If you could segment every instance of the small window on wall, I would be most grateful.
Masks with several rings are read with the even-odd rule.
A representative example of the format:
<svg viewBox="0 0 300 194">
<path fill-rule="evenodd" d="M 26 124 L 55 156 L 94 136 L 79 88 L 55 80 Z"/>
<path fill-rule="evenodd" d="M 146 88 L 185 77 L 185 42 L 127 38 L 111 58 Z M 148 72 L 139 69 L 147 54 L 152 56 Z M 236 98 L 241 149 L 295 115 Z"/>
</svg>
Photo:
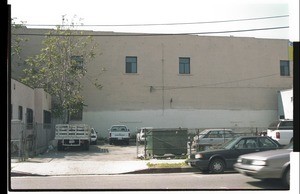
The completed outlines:
<svg viewBox="0 0 300 194">
<path fill-rule="evenodd" d="M 83 56 L 71 56 L 71 60 L 72 66 L 74 69 L 83 69 L 84 65 L 84 60 Z"/>
<path fill-rule="evenodd" d="M 82 116 L 83 112 L 82 110 L 83 109 L 79 110 L 75 113 L 71 113 L 70 116 L 70 120 L 75 121 L 81 121 L 82 120 Z"/>
<path fill-rule="evenodd" d="M 18 108 L 18 118 L 19 120 L 23 120 L 23 108 L 24 107 L 20 106 Z"/>
<path fill-rule="evenodd" d="M 28 124 L 32 124 L 33 122 L 33 110 L 29 108 L 27 108 L 26 111 L 26 121 Z"/>
<path fill-rule="evenodd" d="M 280 63 L 280 75 L 283 76 L 290 76 L 290 66 L 289 61 L 285 60 L 281 60 Z"/>
<path fill-rule="evenodd" d="M 186 57 L 180 57 L 179 60 L 179 74 L 190 74 L 190 58 Z"/>
<path fill-rule="evenodd" d="M 128 73 L 137 73 L 137 57 L 130 56 L 126 56 L 126 67 L 125 72 Z"/>
<path fill-rule="evenodd" d="M 44 110 L 43 112 L 44 116 L 44 123 L 47 124 L 51 124 L 51 112 L 49 111 Z"/>
</svg>

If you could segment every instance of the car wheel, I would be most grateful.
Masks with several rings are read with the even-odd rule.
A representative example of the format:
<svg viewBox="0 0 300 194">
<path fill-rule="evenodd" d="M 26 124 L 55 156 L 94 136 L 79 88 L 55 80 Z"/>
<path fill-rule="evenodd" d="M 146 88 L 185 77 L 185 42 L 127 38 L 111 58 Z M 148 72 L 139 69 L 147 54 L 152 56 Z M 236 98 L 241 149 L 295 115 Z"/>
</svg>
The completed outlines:
<svg viewBox="0 0 300 194">
<path fill-rule="evenodd" d="M 290 168 L 286 169 L 286 170 L 283 175 L 282 179 L 283 183 L 286 187 L 289 187 L 290 185 Z"/>
<path fill-rule="evenodd" d="M 218 173 L 223 173 L 225 168 L 225 164 L 223 160 L 221 159 L 213 159 L 209 164 L 209 170 L 210 172 L 215 174 Z"/>
</svg>

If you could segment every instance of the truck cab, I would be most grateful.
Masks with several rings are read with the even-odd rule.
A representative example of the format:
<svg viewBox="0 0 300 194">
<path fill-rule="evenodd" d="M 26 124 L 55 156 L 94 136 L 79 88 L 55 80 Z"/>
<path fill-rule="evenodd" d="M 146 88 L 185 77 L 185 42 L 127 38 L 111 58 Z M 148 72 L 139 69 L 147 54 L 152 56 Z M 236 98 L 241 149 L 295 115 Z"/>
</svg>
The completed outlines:
<svg viewBox="0 0 300 194">
<path fill-rule="evenodd" d="M 275 121 L 270 124 L 267 130 L 267 136 L 268 136 L 277 141 L 282 145 L 288 145 L 289 143 L 293 141 L 293 120 L 277 120 L 279 121 Z"/>
</svg>

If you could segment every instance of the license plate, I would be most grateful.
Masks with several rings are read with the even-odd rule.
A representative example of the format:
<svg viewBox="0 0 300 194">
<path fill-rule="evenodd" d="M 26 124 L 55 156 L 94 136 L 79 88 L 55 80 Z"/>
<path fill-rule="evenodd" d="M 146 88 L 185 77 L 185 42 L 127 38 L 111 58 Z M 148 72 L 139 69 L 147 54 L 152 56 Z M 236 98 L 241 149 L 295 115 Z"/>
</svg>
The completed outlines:
<svg viewBox="0 0 300 194">
<path fill-rule="evenodd" d="M 120 137 L 118 137 L 118 140 L 122 140 L 122 138 Z"/>
<path fill-rule="evenodd" d="M 75 143 L 75 140 L 69 140 L 70 145 L 71 144 Z"/>
</svg>

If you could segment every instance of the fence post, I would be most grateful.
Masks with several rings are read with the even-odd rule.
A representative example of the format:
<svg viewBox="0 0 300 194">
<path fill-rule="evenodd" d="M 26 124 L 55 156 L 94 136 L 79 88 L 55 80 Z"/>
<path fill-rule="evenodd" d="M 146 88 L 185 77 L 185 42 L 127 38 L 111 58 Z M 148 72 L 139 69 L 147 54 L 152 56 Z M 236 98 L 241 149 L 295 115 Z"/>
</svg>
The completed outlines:
<svg viewBox="0 0 300 194">
<path fill-rule="evenodd" d="M 144 144 L 144 158 L 146 159 L 147 156 L 146 151 L 147 139 L 147 135 L 148 131 L 146 128 L 144 132 L 145 137 Z"/>
</svg>

